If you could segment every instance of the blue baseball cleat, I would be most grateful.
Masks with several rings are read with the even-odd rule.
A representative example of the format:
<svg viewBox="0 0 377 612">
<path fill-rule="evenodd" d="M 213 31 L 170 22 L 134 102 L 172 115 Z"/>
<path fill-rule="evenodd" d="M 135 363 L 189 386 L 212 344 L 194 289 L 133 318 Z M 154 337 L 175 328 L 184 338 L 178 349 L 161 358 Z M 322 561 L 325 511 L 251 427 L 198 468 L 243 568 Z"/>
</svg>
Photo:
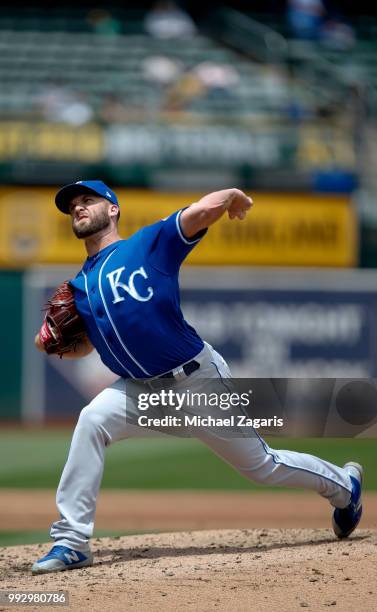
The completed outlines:
<svg viewBox="0 0 377 612">
<path fill-rule="evenodd" d="M 62 571 L 70 569 L 79 568 L 92 565 L 93 563 L 93 556 L 90 551 L 83 553 L 61 545 L 55 545 L 50 551 L 50 552 L 32 565 L 32 574 L 37 574 Z"/>
<path fill-rule="evenodd" d="M 349 474 L 352 482 L 352 487 L 351 500 L 348 506 L 342 509 L 338 508 L 334 510 L 332 522 L 334 531 L 338 538 L 342 539 L 347 537 L 352 533 L 359 523 L 361 518 L 362 512 L 361 494 L 362 488 L 363 470 L 362 466 L 354 462 L 348 462 L 343 466 Z"/>
</svg>

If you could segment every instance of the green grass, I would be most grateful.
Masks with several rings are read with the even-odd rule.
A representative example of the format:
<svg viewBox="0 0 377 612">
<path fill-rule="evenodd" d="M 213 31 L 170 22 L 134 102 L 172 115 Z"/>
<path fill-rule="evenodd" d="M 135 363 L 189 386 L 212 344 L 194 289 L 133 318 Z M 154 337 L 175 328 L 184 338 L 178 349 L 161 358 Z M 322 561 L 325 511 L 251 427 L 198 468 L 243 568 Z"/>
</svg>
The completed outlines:
<svg viewBox="0 0 377 612">
<path fill-rule="evenodd" d="M 45 543 L 48 544 L 53 545 L 53 540 L 49 537 L 48 530 L 41 531 L 35 530 L 36 531 L 26 530 L 24 531 L 0 531 L 0 547 L 11 546 Z M 122 531 L 96 530 L 93 537 L 98 537 L 131 535 L 140 533 L 140 531 Z M 156 533 L 155 529 L 152 533 Z M 147 533 L 145 530 L 142 533 Z"/>
<path fill-rule="evenodd" d="M 191 439 L 165 438 L 123 440 L 111 446 L 107 451 L 103 488 L 136 489 L 182 489 L 221 490 L 262 489 L 243 478 L 198 441 Z M 42 431 L 24 430 L 0 431 L 0 488 L 56 488 L 68 453 L 72 430 L 48 430 Z M 291 439 L 276 438 L 267 440 L 273 448 L 282 448 L 314 454 L 340 465 L 349 460 L 357 460 L 365 466 L 365 488 L 371 490 L 377 490 L 377 441 L 373 439 Z"/>
</svg>

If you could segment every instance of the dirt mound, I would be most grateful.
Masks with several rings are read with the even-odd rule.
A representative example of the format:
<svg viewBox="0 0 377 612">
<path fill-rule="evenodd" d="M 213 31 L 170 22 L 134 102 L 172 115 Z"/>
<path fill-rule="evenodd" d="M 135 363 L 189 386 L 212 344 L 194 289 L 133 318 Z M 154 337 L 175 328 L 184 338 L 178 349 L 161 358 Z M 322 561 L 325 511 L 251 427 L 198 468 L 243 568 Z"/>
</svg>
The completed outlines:
<svg viewBox="0 0 377 612">
<path fill-rule="evenodd" d="M 349 540 L 335 541 L 332 531 L 327 529 L 243 529 L 182 532 L 95 539 L 92 544 L 96 562 L 93 567 L 66 572 L 32 577 L 29 566 L 49 548 L 45 545 L 4 548 L 0 554 L 0 590 L 51 591 L 69 591 L 69 607 L 92 611 L 125 611 L 190 610 L 243 611 L 248 610 L 289 612 L 306 608 L 314 610 L 330 607 L 346 612 L 361 609 L 365 612 L 374 612 L 377 608 L 377 589 L 375 581 L 377 546 L 377 532 L 373 530 L 358 530 Z M 33 607 L 27 606 L 29 610 L 41 610 L 39 606 Z"/>
</svg>

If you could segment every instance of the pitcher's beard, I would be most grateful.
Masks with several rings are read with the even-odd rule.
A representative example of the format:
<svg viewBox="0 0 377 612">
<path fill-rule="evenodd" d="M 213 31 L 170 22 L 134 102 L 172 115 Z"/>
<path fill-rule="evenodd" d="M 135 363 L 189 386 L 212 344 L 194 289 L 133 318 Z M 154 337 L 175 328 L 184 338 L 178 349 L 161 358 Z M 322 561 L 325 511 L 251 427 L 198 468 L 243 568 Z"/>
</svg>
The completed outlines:
<svg viewBox="0 0 377 612">
<path fill-rule="evenodd" d="M 110 225 L 110 219 L 106 211 L 100 211 L 96 217 L 91 220 L 89 224 L 86 225 L 81 228 L 75 225 L 75 220 L 72 221 L 72 228 L 77 238 L 86 238 L 91 236 L 96 233 L 109 227 Z"/>
</svg>

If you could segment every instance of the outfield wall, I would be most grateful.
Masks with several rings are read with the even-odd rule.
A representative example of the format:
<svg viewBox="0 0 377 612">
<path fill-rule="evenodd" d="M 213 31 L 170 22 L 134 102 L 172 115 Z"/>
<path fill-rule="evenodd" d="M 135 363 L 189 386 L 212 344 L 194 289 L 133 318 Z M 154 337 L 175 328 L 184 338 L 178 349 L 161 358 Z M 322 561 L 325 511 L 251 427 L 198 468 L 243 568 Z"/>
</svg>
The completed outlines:
<svg viewBox="0 0 377 612">
<path fill-rule="evenodd" d="M 227 358 L 236 377 L 326 377 L 377 378 L 377 272 L 370 270 L 352 270 L 203 268 L 183 268 L 181 276 L 183 310 L 187 319 L 203 336 Z M 17 421 L 22 413 L 24 419 L 39 423 L 45 419 L 74 418 L 81 407 L 115 377 L 101 364 L 96 353 L 77 362 L 44 357 L 34 349 L 33 338 L 41 323 L 43 304 L 59 282 L 74 275 L 78 267 L 49 267 L 39 266 L 27 272 L 1 270 L 0 333 L 2 341 L 1 364 L 0 419 Z"/>
<path fill-rule="evenodd" d="M 22 350 L 23 300 L 23 281 L 24 277 L 22 271 L 0 270 L 0 285 L 1 289 L 0 310 L 0 334 L 1 340 L 0 363 L 1 382 L 0 389 L 0 420 L 19 420 L 21 405 Z"/>
<path fill-rule="evenodd" d="M 214 268 L 185 268 L 181 273 L 182 305 L 187 320 L 229 361 L 234 377 L 310 378 L 337 378 L 360 379 L 377 378 L 377 272 L 364 270 L 267 269 Z M 40 267 L 32 268 L 24 277 L 24 320 L 22 414 L 25 421 L 40 422 L 76 418 L 80 409 L 116 377 L 103 366 L 96 352 L 83 359 L 76 361 L 48 358 L 36 351 L 32 341 L 41 321 L 41 308 L 57 283 L 76 274 L 77 267 Z"/>
</svg>

